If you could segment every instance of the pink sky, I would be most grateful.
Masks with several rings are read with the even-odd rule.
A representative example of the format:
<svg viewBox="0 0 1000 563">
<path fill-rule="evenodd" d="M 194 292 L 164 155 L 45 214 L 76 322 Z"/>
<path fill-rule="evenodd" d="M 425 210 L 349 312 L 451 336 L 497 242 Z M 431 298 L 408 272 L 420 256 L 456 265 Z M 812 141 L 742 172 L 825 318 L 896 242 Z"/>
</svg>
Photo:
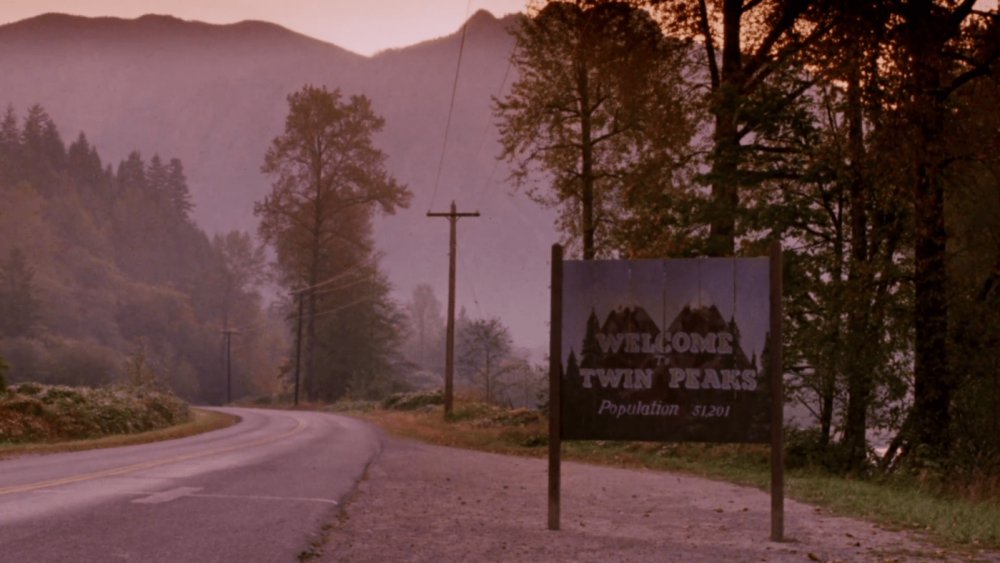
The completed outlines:
<svg viewBox="0 0 1000 563">
<path fill-rule="evenodd" d="M 449 34 L 459 29 L 467 16 L 480 9 L 485 9 L 498 16 L 523 11 L 527 0 L 229 0 L 0 0 L 0 24 L 9 23 L 49 12 L 57 12 L 88 16 L 110 16 L 133 18 L 150 13 L 171 15 L 184 19 L 218 23 L 232 23 L 248 19 L 270 21 L 312 37 L 333 43 L 358 53 L 368 55 L 387 48 L 404 46 Z"/>
</svg>

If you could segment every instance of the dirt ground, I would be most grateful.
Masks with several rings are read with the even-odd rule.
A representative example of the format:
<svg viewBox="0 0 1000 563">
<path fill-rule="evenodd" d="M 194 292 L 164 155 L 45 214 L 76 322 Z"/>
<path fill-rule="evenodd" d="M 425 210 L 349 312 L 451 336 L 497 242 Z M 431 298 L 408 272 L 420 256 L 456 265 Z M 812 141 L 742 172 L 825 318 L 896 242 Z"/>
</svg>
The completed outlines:
<svg viewBox="0 0 1000 563">
<path fill-rule="evenodd" d="M 864 521 L 833 516 L 820 509 L 785 499 L 785 543 L 770 542 L 770 494 L 759 490 L 706 479 L 661 472 L 609 468 L 575 463 L 562 464 L 562 531 L 547 530 L 547 462 L 415 443 L 387 437 L 382 455 L 372 466 L 331 531 L 321 561 L 543 561 L 547 562 L 690 561 L 1000 561 L 998 553 L 947 553 L 914 534 L 884 530 Z"/>
</svg>

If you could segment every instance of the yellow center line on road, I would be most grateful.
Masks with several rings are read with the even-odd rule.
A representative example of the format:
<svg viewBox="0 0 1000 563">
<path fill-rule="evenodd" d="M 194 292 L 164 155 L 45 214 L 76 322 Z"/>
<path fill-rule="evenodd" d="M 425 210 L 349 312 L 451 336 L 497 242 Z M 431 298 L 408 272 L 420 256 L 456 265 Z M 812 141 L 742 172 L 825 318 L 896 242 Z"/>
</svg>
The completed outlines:
<svg viewBox="0 0 1000 563">
<path fill-rule="evenodd" d="M 85 474 L 7 487 L 0 489 L 0 496 L 28 492 L 97 479 L 122 475 L 173 463 L 177 463 L 196 459 L 264 445 L 288 438 L 306 429 L 306 421 L 296 416 L 291 416 L 297 423 L 294 429 L 282 434 L 265 438 L 252 442 L 164 458 L 129 465 Z"/>
</svg>

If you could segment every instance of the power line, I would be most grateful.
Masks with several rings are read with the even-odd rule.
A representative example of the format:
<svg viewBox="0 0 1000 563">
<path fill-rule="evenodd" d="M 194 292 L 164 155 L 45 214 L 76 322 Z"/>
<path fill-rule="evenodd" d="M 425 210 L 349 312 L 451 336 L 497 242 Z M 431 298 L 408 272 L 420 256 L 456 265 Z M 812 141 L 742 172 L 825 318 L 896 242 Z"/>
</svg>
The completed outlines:
<svg viewBox="0 0 1000 563">
<path fill-rule="evenodd" d="M 315 318 L 339 312 L 361 303 L 374 299 L 374 296 L 370 295 L 366 295 L 341 306 L 331 309 L 315 313 L 310 318 Z"/>
<path fill-rule="evenodd" d="M 476 311 L 478 318 L 483 318 L 483 314 L 481 309 L 476 290 L 475 278 L 478 271 L 478 263 L 474 263 L 474 265 L 470 267 L 470 263 L 465 260 L 464 255 L 459 258 L 463 267 L 468 270 L 472 270 L 472 275 L 469 276 L 469 282 Z"/>
<path fill-rule="evenodd" d="M 506 85 L 511 70 L 513 66 L 514 56 L 517 45 L 516 40 L 511 47 L 511 51 L 507 59 L 507 65 L 499 87 L 494 97 L 498 99 L 500 98 Z M 500 162 L 499 158 L 494 158 L 493 165 L 491 171 L 476 197 L 476 206 L 479 207 L 482 202 L 483 197 L 491 184 Z M 479 148 L 477 150 L 477 157 L 481 152 L 486 140 L 486 131 L 488 131 L 492 122 L 488 121 L 483 131 Z"/>
<path fill-rule="evenodd" d="M 374 278 L 374 274 L 370 274 L 354 281 L 346 283 L 342 285 L 333 287 L 326 287 L 320 291 L 313 292 L 312 295 L 318 296 L 327 294 L 357 286 L 362 284 L 371 282 Z"/>
<path fill-rule="evenodd" d="M 469 11 L 471 7 L 471 0 L 468 0 L 466 9 L 465 22 L 462 27 L 457 61 L 447 116 L 443 139 L 441 152 L 436 174 L 435 179 L 431 202 L 429 207 L 433 208 L 438 190 L 446 153 L 451 122 L 453 113 L 461 67 L 468 24 Z"/>
<path fill-rule="evenodd" d="M 325 286 L 351 275 L 361 268 L 372 265 L 379 257 L 378 255 L 374 255 L 369 260 L 354 264 L 344 271 L 328 279 L 310 286 L 308 286 L 291 290 L 291 293 L 294 295 L 317 289 Z"/>
</svg>

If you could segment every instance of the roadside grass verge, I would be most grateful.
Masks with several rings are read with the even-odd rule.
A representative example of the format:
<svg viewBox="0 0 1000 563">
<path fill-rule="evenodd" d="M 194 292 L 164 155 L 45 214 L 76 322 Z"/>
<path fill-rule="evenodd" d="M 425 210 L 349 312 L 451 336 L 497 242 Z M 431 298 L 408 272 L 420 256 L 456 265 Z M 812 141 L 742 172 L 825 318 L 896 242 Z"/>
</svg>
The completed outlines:
<svg viewBox="0 0 1000 563">
<path fill-rule="evenodd" d="M 148 388 L 119 386 L 96 388 L 42 385 L 34 383 L 24 383 L 0 390 L 0 458 L 24 454 L 111 447 L 180 437 L 231 424 L 231 417 L 203 411 L 193 411 L 188 404 L 171 393 Z"/>
<path fill-rule="evenodd" d="M 56 453 L 118 447 L 163 441 L 187 437 L 231 426 L 240 419 L 233 415 L 191 407 L 191 419 L 186 422 L 165 428 L 132 434 L 115 435 L 96 438 L 40 443 L 0 444 L 0 459 L 23 455 Z"/>
<path fill-rule="evenodd" d="M 950 548 L 971 551 L 981 548 L 1000 549 L 1000 506 L 995 499 L 972 501 L 943 493 L 939 485 L 906 476 L 855 479 L 836 476 L 818 469 L 791 469 L 786 472 L 786 496 L 824 508 L 836 514 L 863 518 L 888 528 L 920 531 L 939 544 Z M 439 445 L 530 457 L 545 457 L 547 453 L 547 421 L 538 411 L 501 409 L 477 403 L 456 401 L 452 416 L 445 422 L 441 408 L 432 402 L 401 410 L 391 410 L 378 405 L 354 402 L 332 408 L 368 420 L 391 434 Z M 563 443 L 562 459 L 621 467 L 675 471 L 767 489 L 770 481 L 769 447 L 760 445 L 714 444 L 669 444 L 638 442 L 573 441 Z"/>
</svg>

